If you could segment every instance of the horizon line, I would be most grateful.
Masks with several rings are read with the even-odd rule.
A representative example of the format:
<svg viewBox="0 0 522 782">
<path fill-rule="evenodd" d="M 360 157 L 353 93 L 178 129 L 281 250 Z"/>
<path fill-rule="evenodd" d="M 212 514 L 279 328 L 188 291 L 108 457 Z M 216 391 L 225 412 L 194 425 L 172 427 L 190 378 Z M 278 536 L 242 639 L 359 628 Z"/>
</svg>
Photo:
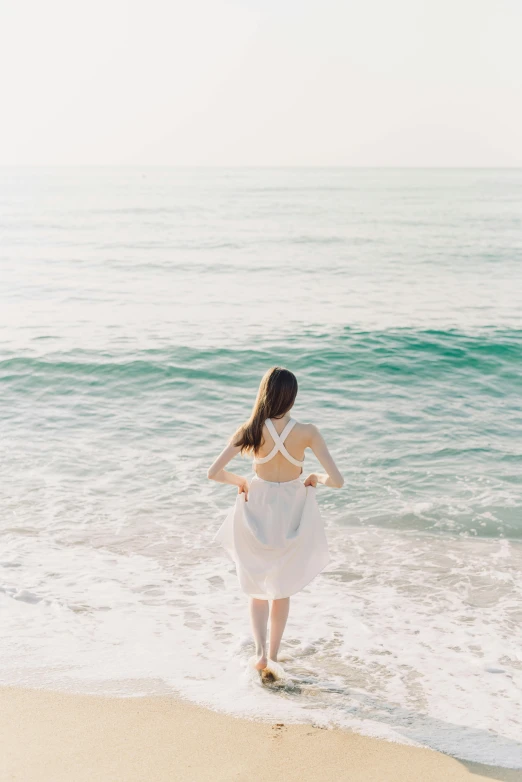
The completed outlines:
<svg viewBox="0 0 522 782">
<path fill-rule="evenodd" d="M 0 168 L 150 168 L 193 169 L 256 169 L 260 170 L 267 169 L 341 169 L 378 170 L 515 170 L 522 170 L 522 164 L 518 165 L 412 165 L 408 164 L 400 165 L 383 165 L 333 164 L 272 164 L 268 165 L 258 164 L 195 164 L 147 163 L 0 163 Z"/>
</svg>

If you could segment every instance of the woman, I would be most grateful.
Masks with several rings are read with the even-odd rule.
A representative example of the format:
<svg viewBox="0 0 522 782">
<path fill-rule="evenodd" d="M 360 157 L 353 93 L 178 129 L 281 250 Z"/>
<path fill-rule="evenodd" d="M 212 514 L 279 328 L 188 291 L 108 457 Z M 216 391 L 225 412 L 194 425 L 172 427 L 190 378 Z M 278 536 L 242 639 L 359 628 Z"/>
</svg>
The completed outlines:
<svg viewBox="0 0 522 782">
<path fill-rule="evenodd" d="M 295 376 L 287 369 L 273 366 L 263 377 L 250 418 L 235 433 L 227 446 L 208 470 L 208 479 L 238 486 L 236 502 L 218 531 L 216 539 L 234 559 L 241 588 L 249 595 L 251 623 L 256 649 L 255 668 L 262 673 L 272 661 L 276 662 L 289 611 L 289 597 L 304 588 L 328 563 L 330 558 L 315 494 L 317 483 L 340 489 L 344 482 L 318 429 L 314 425 L 297 422 L 289 416 L 299 388 Z M 255 473 L 249 485 L 247 478 L 225 471 L 226 464 L 239 453 L 252 454 Z M 302 482 L 305 448 L 311 448 L 327 474 L 311 474 Z M 269 660 L 266 653 L 267 627 L 270 612 Z"/>
</svg>

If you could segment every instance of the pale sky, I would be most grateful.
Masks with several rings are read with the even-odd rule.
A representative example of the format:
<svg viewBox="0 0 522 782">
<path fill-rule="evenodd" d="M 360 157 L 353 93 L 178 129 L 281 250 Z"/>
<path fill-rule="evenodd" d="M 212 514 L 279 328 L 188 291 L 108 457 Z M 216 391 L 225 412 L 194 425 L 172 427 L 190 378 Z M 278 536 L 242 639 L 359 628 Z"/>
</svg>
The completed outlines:
<svg viewBox="0 0 522 782">
<path fill-rule="evenodd" d="M 56 165 L 76 164 L 313 166 L 522 166 L 522 0 L 230 0 L 87 0 L 0 0 L 0 164 Z"/>
</svg>

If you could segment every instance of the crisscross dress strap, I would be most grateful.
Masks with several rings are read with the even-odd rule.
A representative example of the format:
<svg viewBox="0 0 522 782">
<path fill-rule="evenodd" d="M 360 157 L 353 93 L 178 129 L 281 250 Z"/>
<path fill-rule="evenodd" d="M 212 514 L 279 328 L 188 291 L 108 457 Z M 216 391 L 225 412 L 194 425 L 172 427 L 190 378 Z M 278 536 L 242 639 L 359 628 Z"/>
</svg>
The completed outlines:
<svg viewBox="0 0 522 782">
<path fill-rule="evenodd" d="M 284 442 L 290 432 L 297 422 L 293 419 L 290 419 L 279 436 L 271 419 L 267 419 L 265 423 L 274 441 L 274 446 L 268 455 L 264 457 L 254 457 L 254 463 L 261 464 L 268 462 L 279 452 L 289 461 L 296 466 L 302 467 L 304 463 L 304 460 L 301 461 L 294 458 L 287 450 L 284 444 Z"/>
</svg>

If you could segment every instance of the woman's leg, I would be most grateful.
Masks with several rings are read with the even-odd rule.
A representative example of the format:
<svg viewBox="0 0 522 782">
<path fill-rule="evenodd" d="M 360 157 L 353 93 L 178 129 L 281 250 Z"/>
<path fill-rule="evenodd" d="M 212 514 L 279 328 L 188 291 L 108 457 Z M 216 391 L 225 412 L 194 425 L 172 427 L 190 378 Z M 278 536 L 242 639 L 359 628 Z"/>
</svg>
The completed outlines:
<svg viewBox="0 0 522 782">
<path fill-rule="evenodd" d="M 251 625 L 255 643 L 257 660 L 255 668 L 262 671 L 267 666 L 266 649 L 267 626 L 269 613 L 269 605 L 268 601 L 250 597 L 250 611 Z"/>
<path fill-rule="evenodd" d="M 276 662 L 281 641 L 285 628 L 289 612 L 290 597 L 277 599 L 272 601 L 270 616 L 269 658 Z"/>
</svg>

